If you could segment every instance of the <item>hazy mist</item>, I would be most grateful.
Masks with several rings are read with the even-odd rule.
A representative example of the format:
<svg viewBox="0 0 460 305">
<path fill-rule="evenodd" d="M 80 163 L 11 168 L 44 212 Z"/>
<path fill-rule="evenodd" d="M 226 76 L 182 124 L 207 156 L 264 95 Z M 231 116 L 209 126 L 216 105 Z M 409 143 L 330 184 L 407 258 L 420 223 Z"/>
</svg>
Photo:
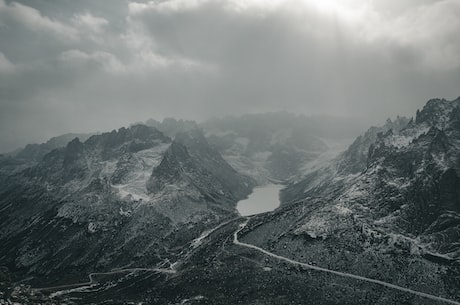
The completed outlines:
<svg viewBox="0 0 460 305">
<path fill-rule="evenodd" d="M 383 0 L 226 0 L 171 0 L 167 1 L 89 0 L 32 0 L 10 1 L 0 0 L 0 152 L 9 151 L 27 143 L 44 141 L 49 137 L 68 132 L 84 132 L 108 130 L 151 118 L 174 117 L 202 121 L 210 117 L 274 111 L 285 111 L 313 116 L 356 118 L 377 124 L 397 115 L 411 115 L 433 97 L 452 99 L 460 95 L 460 0 L 427 1 L 401 0 L 390 4 Z"/>
</svg>

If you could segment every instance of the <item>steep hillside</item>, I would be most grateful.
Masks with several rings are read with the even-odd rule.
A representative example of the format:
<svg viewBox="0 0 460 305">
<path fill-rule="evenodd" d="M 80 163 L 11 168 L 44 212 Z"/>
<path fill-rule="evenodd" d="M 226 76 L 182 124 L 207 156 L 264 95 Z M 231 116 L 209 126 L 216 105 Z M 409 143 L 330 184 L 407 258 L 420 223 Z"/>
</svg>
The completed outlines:
<svg viewBox="0 0 460 305">
<path fill-rule="evenodd" d="M 320 198 L 330 201 L 330 205 L 349 211 L 356 217 L 360 218 L 365 225 L 388 234 L 403 234 L 426 255 L 441 256 L 446 259 L 458 259 L 460 254 L 458 244 L 460 228 L 459 226 L 460 198 L 459 194 L 460 146 L 459 113 L 460 98 L 454 101 L 438 100 L 430 100 L 422 110 L 417 112 L 415 120 L 411 120 L 404 125 L 400 119 L 387 125 L 376 133 L 376 129 L 369 130 L 364 136 L 359 138 L 330 166 L 308 175 L 302 180 L 288 187 L 282 195 L 285 203 L 306 201 L 310 198 Z"/>
</svg>

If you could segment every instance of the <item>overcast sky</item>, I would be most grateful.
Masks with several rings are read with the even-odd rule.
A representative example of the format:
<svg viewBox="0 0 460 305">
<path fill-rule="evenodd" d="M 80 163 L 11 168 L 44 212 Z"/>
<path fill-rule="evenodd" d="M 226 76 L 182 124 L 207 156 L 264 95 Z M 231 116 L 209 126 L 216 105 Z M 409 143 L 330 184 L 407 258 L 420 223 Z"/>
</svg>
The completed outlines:
<svg viewBox="0 0 460 305">
<path fill-rule="evenodd" d="M 166 1 L 90 0 L 32 0 L 10 1 L 0 0 L 0 151 L 7 151 L 31 142 L 41 142 L 52 136 L 68 132 L 105 131 L 152 117 L 158 119 L 169 117 L 203 120 L 210 116 L 284 110 L 309 115 L 323 115 L 365 117 L 378 123 L 399 114 L 411 115 L 431 97 L 455 98 L 460 95 L 460 0 L 294 0 L 172 0 Z"/>
</svg>

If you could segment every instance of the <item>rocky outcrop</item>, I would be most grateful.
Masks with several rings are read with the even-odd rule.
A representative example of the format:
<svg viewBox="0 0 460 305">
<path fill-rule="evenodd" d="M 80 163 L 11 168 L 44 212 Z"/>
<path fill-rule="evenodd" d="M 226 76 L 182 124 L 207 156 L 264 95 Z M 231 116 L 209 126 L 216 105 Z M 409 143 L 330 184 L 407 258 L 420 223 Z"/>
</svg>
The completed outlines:
<svg viewBox="0 0 460 305">
<path fill-rule="evenodd" d="M 46 142 L 41 144 L 29 144 L 25 147 L 16 152 L 12 154 L 15 158 L 24 162 L 37 162 L 41 161 L 44 156 L 50 152 L 55 149 L 65 147 L 72 139 L 79 138 L 83 142 L 93 135 L 95 133 L 84 133 L 78 134 L 74 133 L 66 134 L 52 138 Z"/>
<path fill-rule="evenodd" d="M 202 132 L 198 130 L 193 130 L 186 133 L 178 134 L 173 142 L 166 152 L 159 166 L 154 169 L 148 182 L 147 189 L 152 193 L 161 192 L 170 185 L 180 185 L 184 188 L 190 187 L 200 194 L 200 198 L 195 198 L 195 200 L 209 201 L 227 206 L 235 206 L 238 201 L 245 197 L 250 193 L 255 182 L 249 178 L 241 175 L 234 170 L 221 156 L 218 151 L 209 146 Z"/>
</svg>

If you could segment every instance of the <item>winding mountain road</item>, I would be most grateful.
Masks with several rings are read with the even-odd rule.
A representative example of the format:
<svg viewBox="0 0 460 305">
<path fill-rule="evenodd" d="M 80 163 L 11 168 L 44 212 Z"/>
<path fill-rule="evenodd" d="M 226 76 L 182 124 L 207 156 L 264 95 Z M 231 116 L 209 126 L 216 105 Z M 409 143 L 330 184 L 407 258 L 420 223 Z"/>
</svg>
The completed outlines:
<svg viewBox="0 0 460 305">
<path fill-rule="evenodd" d="M 155 272 L 159 273 L 172 274 L 176 273 L 176 270 L 173 268 L 180 262 L 175 262 L 177 263 L 171 264 L 171 269 L 155 268 L 131 268 L 114 270 L 106 272 L 96 272 L 88 274 L 89 282 L 78 283 L 63 285 L 48 287 L 34 288 L 35 291 L 50 291 L 59 290 L 51 295 L 59 295 L 83 289 L 84 288 L 90 288 L 98 282 L 94 280 L 94 276 L 110 275 L 140 271 Z M 195 248 L 201 245 L 202 241 L 208 237 L 208 236 L 222 227 L 240 218 L 241 217 L 236 217 L 221 223 L 215 227 L 202 233 L 202 235 L 191 242 L 191 247 Z"/>
<path fill-rule="evenodd" d="M 345 277 L 370 283 L 375 284 L 389 288 L 412 294 L 421 297 L 444 303 L 451 304 L 460 305 L 460 302 L 432 295 L 396 285 L 378 280 L 352 274 L 341 272 L 320 267 L 296 261 L 273 253 L 261 248 L 254 245 L 241 242 L 238 239 L 238 233 L 240 232 L 247 226 L 249 219 L 246 219 L 246 221 L 240 224 L 238 229 L 234 232 L 234 236 L 233 243 L 239 246 L 244 247 L 255 250 L 273 258 L 284 261 L 291 264 L 301 266 L 309 269 L 332 274 L 343 277 Z"/>
<path fill-rule="evenodd" d="M 239 225 L 238 229 L 233 234 L 233 244 L 257 251 L 271 257 L 291 264 L 318 271 L 375 284 L 418 296 L 424 298 L 448 304 L 460 305 L 460 302 L 429 294 L 382 281 L 348 273 L 328 269 L 293 260 L 286 257 L 275 254 L 257 246 L 239 241 L 238 238 L 238 234 L 248 225 L 249 219 L 247 216 L 245 221 Z M 172 274 L 176 273 L 176 270 L 172 269 L 152 268 L 130 268 L 98 273 L 91 273 L 88 275 L 89 281 L 82 283 L 40 288 L 35 288 L 36 291 L 44 291 L 66 289 L 70 290 L 57 291 L 51 295 L 57 295 L 69 293 L 74 291 L 78 291 L 85 288 L 90 288 L 98 282 L 94 280 L 94 276 L 109 275 L 140 271 L 145 271 Z M 240 218 L 241 217 L 237 217 L 224 222 L 212 229 L 205 232 L 191 243 L 191 247 L 195 248 L 201 245 L 202 241 L 216 231 L 226 225 Z"/>
<path fill-rule="evenodd" d="M 196 248 L 201 245 L 203 240 L 205 239 L 214 232 L 226 225 L 241 218 L 241 217 L 238 216 L 230 219 L 226 221 L 221 223 L 215 227 L 202 233 L 199 237 L 195 239 L 191 242 L 191 246 L 194 248 Z"/>
<path fill-rule="evenodd" d="M 64 285 L 49 287 L 38 288 L 34 288 L 35 291 L 44 291 L 64 289 L 71 288 L 81 288 L 84 286 L 89 286 L 93 285 L 98 282 L 94 280 L 94 276 L 111 275 L 123 273 L 127 273 L 139 271 L 155 272 L 159 273 L 172 274 L 176 273 L 176 271 L 172 269 L 152 268 L 129 268 L 127 269 L 123 269 L 115 270 L 107 272 L 97 272 L 88 274 L 89 281 L 87 282 L 79 283 Z"/>
</svg>

